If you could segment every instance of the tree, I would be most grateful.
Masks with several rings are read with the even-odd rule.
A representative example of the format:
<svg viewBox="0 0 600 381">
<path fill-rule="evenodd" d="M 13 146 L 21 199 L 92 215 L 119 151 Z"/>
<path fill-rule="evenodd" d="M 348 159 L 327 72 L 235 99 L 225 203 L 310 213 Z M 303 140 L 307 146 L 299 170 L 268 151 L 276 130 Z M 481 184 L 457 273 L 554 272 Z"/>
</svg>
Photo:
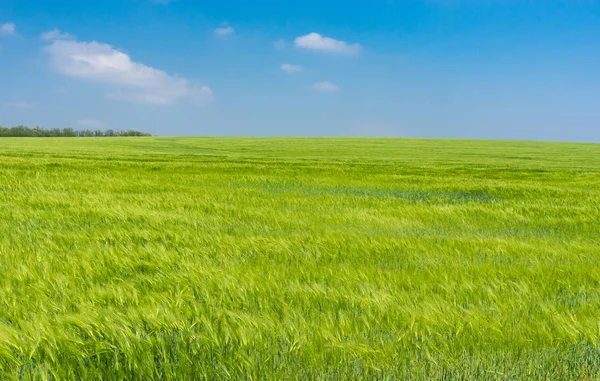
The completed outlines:
<svg viewBox="0 0 600 381">
<path fill-rule="evenodd" d="M 64 128 L 62 132 L 62 136 L 69 137 L 73 137 L 77 136 L 75 132 L 72 128 Z"/>
<path fill-rule="evenodd" d="M 29 127 L 20 125 L 9 128 L 7 127 L 0 126 L 0 137 L 100 137 L 107 136 L 111 137 L 126 136 L 151 136 L 151 134 L 134 130 L 127 130 L 121 131 L 109 129 L 105 131 L 99 130 L 93 131 L 89 129 L 83 130 L 75 130 L 71 128 L 67 128 L 61 129 L 57 128 L 49 129 L 44 129 L 40 127 L 30 128 Z"/>
</svg>

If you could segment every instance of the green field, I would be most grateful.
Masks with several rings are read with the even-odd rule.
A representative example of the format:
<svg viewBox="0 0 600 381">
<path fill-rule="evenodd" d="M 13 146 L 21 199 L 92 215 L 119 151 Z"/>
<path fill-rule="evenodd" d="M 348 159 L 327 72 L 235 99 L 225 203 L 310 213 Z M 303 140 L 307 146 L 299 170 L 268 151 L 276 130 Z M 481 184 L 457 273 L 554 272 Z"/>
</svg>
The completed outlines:
<svg viewBox="0 0 600 381">
<path fill-rule="evenodd" d="M 598 379 L 600 375 L 600 144 L 583 144 L 457 140 L 327 138 L 4 138 L 0 139 L 0 380 L 186 380 L 191 379 L 246 380 L 547 379 L 556 380 Z"/>
</svg>

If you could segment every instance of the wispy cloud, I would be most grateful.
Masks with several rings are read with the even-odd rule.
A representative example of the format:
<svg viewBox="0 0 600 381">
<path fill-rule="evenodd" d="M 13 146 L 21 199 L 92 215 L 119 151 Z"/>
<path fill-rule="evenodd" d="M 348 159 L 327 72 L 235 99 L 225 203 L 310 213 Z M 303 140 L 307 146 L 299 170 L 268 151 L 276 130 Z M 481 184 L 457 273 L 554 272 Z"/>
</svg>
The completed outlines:
<svg viewBox="0 0 600 381">
<path fill-rule="evenodd" d="M 13 23 L 6 23 L 4 24 L 0 24 L 0 35 L 15 35 L 16 33 L 16 25 Z"/>
<path fill-rule="evenodd" d="M 77 121 L 77 125 L 81 127 L 92 128 L 100 128 L 104 126 L 104 124 L 102 121 L 93 119 L 85 119 Z"/>
<path fill-rule="evenodd" d="M 282 50 L 286 48 L 287 47 L 287 43 L 282 39 L 281 39 L 277 41 L 272 45 L 277 49 Z"/>
<path fill-rule="evenodd" d="M 282 64 L 280 68 L 283 71 L 290 74 L 295 73 L 301 72 L 304 70 L 303 66 L 299 65 L 289 64 Z"/>
<path fill-rule="evenodd" d="M 74 39 L 74 36 L 68 33 L 62 32 L 58 29 L 54 29 L 54 30 L 49 31 L 42 34 L 40 36 L 41 39 L 46 41 L 59 40 L 65 40 Z"/>
<path fill-rule="evenodd" d="M 28 102 L 16 101 L 18 102 L 4 102 L 0 103 L 0 107 L 10 109 L 28 109 L 33 107 L 33 104 Z"/>
<path fill-rule="evenodd" d="M 214 34 L 222 37 L 231 35 L 235 33 L 235 29 L 233 27 L 229 26 L 224 26 L 216 29 L 215 28 Z"/>
<path fill-rule="evenodd" d="M 350 55 L 358 54 L 362 50 L 362 46 L 357 43 L 353 44 L 349 44 L 343 41 L 323 36 L 318 33 L 310 33 L 310 34 L 296 38 L 294 44 L 298 47 L 305 49 L 320 51 L 331 53 Z"/>
<path fill-rule="evenodd" d="M 328 93 L 332 93 L 340 91 L 340 88 L 336 85 L 328 81 L 325 81 L 321 82 L 317 82 L 312 85 L 312 88 L 317 91 L 322 92 Z"/>
<path fill-rule="evenodd" d="M 94 41 L 86 42 L 59 40 L 54 40 L 45 50 L 49 54 L 51 67 L 56 71 L 66 76 L 83 79 L 110 85 L 114 89 L 107 95 L 113 99 L 135 101 L 161 105 L 170 104 L 183 99 L 190 99 L 198 101 L 212 100 L 212 91 L 207 87 L 194 85 L 188 79 L 178 76 L 170 75 L 163 71 L 134 61 L 126 54 L 107 44 Z"/>
</svg>

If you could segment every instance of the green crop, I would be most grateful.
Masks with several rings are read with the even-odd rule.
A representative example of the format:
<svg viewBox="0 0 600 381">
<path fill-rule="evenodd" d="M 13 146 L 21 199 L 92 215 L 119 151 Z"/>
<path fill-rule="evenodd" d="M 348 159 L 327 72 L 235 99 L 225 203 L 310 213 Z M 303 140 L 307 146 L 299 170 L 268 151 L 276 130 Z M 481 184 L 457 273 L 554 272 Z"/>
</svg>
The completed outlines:
<svg viewBox="0 0 600 381">
<path fill-rule="evenodd" d="M 190 380 L 194 379 L 271 380 L 526 379 L 584 380 L 600 378 L 600 144 L 584 144 L 448 140 L 329 138 L 4 138 L 0 139 L 0 380 Z"/>
</svg>

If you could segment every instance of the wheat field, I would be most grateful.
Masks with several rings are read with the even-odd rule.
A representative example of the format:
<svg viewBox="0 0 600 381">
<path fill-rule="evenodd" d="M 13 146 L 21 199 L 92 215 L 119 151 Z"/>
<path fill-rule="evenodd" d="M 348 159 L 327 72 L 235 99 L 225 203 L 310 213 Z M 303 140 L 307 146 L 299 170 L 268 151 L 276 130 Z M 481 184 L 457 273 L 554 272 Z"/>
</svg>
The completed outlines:
<svg viewBox="0 0 600 381">
<path fill-rule="evenodd" d="M 600 374 L 600 144 L 459 140 L 331 138 L 186 138 L 147 137 L 137 138 L 0 138 L 0 380 L 314 380 L 597 379 Z"/>
</svg>

